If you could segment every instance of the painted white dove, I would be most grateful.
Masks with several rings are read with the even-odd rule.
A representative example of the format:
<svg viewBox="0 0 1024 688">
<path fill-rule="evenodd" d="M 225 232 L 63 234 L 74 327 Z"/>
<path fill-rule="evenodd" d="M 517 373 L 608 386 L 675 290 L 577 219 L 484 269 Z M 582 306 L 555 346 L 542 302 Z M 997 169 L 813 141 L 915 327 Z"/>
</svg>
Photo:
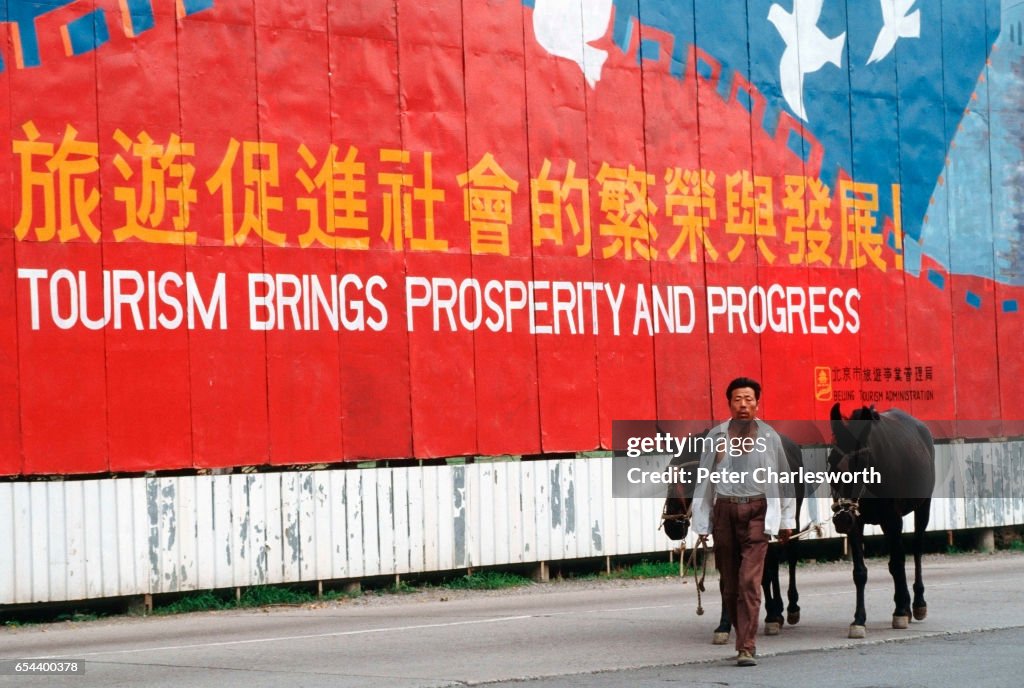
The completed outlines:
<svg viewBox="0 0 1024 688">
<path fill-rule="evenodd" d="M 533 25 L 536 38 L 541 47 L 553 55 L 574 61 L 579 65 L 589 85 L 592 89 L 600 78 L 603 65 L 608 56 L 607 51 L 592 47 L 589 43 L 604 36 L 610 21 L 613 0 L 536 0 L 533 12 Z"/>
<path fill-rule="evenodd" d="M 867 64 L 877 62 L 885 58 L 894 48 L 899 38 L 920 38 L 920 10 L 916 10 L 911 14 L 907 14 L 917 0 L 880 0 L 883 17 L 883 26 L 877 38 Z"/>
<path fill-rule="evenodd" d="M 775 26 L 786 45 L 780 63 L 780 78 L 782 93 L 793 112 L 803 120 L 807 121 L 803 95 L 804 76 L 822 69 L 827 62 L 840 68 L 846 33 L 833 38 L 827 37 L 817 26 L 824 0 L 794 0 L 792 13 L 786 12 L 779 4 L 774 4 L 769 8 L 768 19 Z"/>
</svg>

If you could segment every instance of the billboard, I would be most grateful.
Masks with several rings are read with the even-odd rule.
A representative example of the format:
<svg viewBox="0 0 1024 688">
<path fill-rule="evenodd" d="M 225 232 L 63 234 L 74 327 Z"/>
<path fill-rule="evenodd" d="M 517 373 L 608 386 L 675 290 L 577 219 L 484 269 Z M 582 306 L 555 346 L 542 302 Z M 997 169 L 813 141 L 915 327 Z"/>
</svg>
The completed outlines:
<svg viewBox="0 0 1024 688">
<path fill-rule="evenodd" d="M 832 403 L 898 406 L 934 422 L 945 436 L 996 436 L 1024 429 L 1024 400 L 1013 387 L 1024 368 L 1020 353 L 1024 291 L 1021 8 L 974 0 L 849 2 L 845 0 L 571 0 L 280 2 L 114 0 L 6 3 L 0 91 L 0 475 L 91 473 L 481 454 L 541 454 L 610 447 L 613 419 L 721 417 L 727 380 L 749 374 L 765 383 L 764 417 L 824 420 Z"/>
</svg>

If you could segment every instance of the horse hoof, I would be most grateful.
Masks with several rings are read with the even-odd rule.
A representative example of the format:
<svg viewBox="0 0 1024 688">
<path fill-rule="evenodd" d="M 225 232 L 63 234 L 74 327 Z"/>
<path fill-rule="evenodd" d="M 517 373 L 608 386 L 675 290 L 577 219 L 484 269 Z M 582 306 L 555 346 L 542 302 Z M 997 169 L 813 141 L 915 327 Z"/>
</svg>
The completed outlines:
<svg viewBox="0 0 1024 688">
<path fill-rule="evenodd" d="M 913 612 L 914 619 L 920 621 L 924 620 L 927 616 L 927 605 L 922 607 L 914 607 Z"/>
<path fill-rule="evenodd" d="M 728 643 L 729 637 L 729 632 L 713 632 L 713 639 L 712 643 L 715 645 L 724 645 Z"/>
<path fill-rule="evenodd" d="M 778 622 L 765 622 L 765 635 L 772 636 L 779 635 L 781 626 Z"/>
<path fill-rule="evenodd" d="M 892 627 L 895 629 L 907 629 L 909 626 L 910 616 L 900 616 L 894 615 L 892 618 Z"/>
<path fill-rule="evenodd" d="M 861 625 L 851 624 L 849 630 L 848 637 L 852 639 L 864 639 L 866 636 L 866 630 L 865 626 Z"/>
<path fill-rule="evenodd" d="M 796 612 L 791 612 L 787 614 L 786 622 L 790 625 L 795 625 L 799 623 L 800 619 L 800 612 L 798 611 Z"/>
</svg>

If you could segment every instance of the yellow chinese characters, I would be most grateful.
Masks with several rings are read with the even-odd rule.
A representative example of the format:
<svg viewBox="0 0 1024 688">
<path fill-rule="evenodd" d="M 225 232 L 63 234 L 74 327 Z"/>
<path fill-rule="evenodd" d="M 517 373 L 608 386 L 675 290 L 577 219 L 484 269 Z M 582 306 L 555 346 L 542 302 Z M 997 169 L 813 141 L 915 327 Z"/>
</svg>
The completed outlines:
<svg viewBox="0 0 1024 688">
<path fill-rule="evenodd" d="M 717 207 L 715 197 L 715 172 L 708 170 L 683 170 L 679 168 L 669 168 L 665 174 L 665 212 L 675 226 L 679 227 L 679 233 L 674 243 L 668 249 L 668 257 L 674 260 L 683 249 L 687 248 L 690 261 L 696 263 L 699 250 L 703 250 L 712 261 L 717 261 L 719 254 L 707 234 L 711 222 L 717 218 Z"/>
<path fill-rule="evenodd" d="M 429 152 L 423 153 L 423 172 L 421 185 L 415 185 L 413 175 L 404 171 L 404 167 L 410 164 L 410 151 L 393 149 L 381 149 L 379 161 L 397 166 L 397 171 L 380 172 L 377 181 L 387 189 L 382 194 L 384 217 L 381 235 L 385 241 L 390 241 L 396 250 L 407 248 L 414 251 L 448 251 L 448 241 L 436 238 L 434 206 L 445 200 L 445 191 L 433 187 L 432 156 Z M 423 205 L 423 224 L 419 234 L 414 222 L 413 201 Z"/>
<path fill-rule="evenodd" d="M 114 186 L 114 198 L 124 204 L 125 224 L 114 230 L 114 237 L 118 242 L 133 238 L 150 243 L 181 244 L 196 244 L 196 232 L 190 230 L 190 207 L 198 196 L 192 186 L 195 170 L 194 166 L 183 159 L 194 157 L 194 144 L 182 142 L 177 134 L 171 134 L 166 145 L 157 144 L 144 130 L 133 140 L 118 128 L 112 136 L 122 151 L 114 157 L 113 164 L 124 181 L 137 180 L 137 186 L 120 185 Z M 171 220 L 171 230 L 163 226 L 167 203 L 175 203 L 177 210 Z M 132 165 L 137 160 L 139 171 Z"/>
<path fill-rule="evenodd" d="M 270 227 L 270 212 L 283 210 L 283 197 L 271 195 L 271 189 L 279 186 L 278 144 L 248 140 L 241 143 L 232 138 L 220 165 L 215 173 L 205 184 L 211 194 L 219 192 L 222 198 L 223 241 L 225 245 L 244 245 L 251 232 L 258 235 L 264 242 L 284 247 L 286 235 Z M 241 148 L 242 187 L 241 222 L 236 225 L 235 219 L 238 200 L 235 193 L 234 172 Z"/>
<path fill-rule="evenodd" d="M 589 255 L 591 251 L 591 218 L 588 179 L 576 177 L 576 162 L 569 159 L 564 180 L 551 178 L 551 161 L 545 158 L 538 177 L 531 180 L 531 222 L 533 245 L 537 247 L 549 241 L 560 247 L 564 244 L 563 217 L 567 219 L 576 243 L 576 252 L 578 257 Z"/>
<path fill-rule="evenodd" d="M 518 191 L 519 183 L 512 179 L 496 162 L 491 153 L 486 153 L 480 161 L 468 172 L 458 175 L 457 180 L 460 186 L 464 187 L 464 215 L 470 225 L 471 253 L 476 254 L 492 253 L 505 256 L 510 256 L 509 230 L 512 220 L 512 195 Z"/>
<path fill-rule="evenodd" d="M 33 232 L 37 241 L 51 241 L 56 237 L 62 242 L 79 239 L 83 234 L 94 243 L 100 240 L 100 231 L 93 222 L 92 215 L 101 200 L 97 187 L 98 157 L 98 143 L 77 140 L 77 129 L 67 124 L 59 146 L 41 139 L 41 134 L 33 121 L 21 125 L 26 138 L 13 141 L 13 152 L 20 158 L 21 190 L 21 212 L 14 228 L 14 236 L 21 241 Z M 41 199 L 42 218 L 35 216 L 37 192 Z"/>
<path fill-rule="evenodd" d="M 891 209 L 886 186 L 840 178 L 834 190 L 820 178 L 803 174 L 758 175 L 748 170 L 724 170 L 669 164 L 653 173 L 631 164 L 616 166 L 602 161 L 592 178 L 573 160 L 542 159 L 537 175 L 527 180 L 518 179 L 489 151 L 465 171 L 442 180 L 435 178 L 433 153 L 390 148 L 367 151 L 350 144 L 331 143 L 316 151 L 304 143 L 281 150 L 275 142 L 228 140 L 223 148 L 203 152 L 179 135 L 116 129 L 106 144 L 112 153 L 99 161 L 100 142 L 82 140 L 74 126 L 43 134 L 33 121 L 26 121 L 12 144 L 16 166 L 14 183 L 15 239 L 56 242 L 109 240 L 195 246 L 202 237 L 231 247 L 257 244 L 366 251 L 370 249 L 448 253 L 453 230 L 436 222 L 446 202 L 446 190 L 459 186 L 471 254 L 508 257 L 529 247 L 516 242 L 529 231 L 534 255 L 553 250 L 582 259 L 697 262 L 740 261 L 754 256 L 769 264 L 850 269 L 902 270 L 904 245 L 899 184 L 892 184 Z M 101 228 L 99 208 L 103 193 L 116 211 L 104 215 L 110 226 Z M 199 223 L 199 202 L 213 202 L 214 210 Z M 206 179 L 197 179 L 198 160 L 207 159 Z M 529 227 L 515 224 L 529 208 Z M 529 182 L 529 198 L 518 195 L 523 182 Z"/>
<path fill-rule="evenodd" d="M 876 215 L 879 209 L 878 187 L 874 184 L 853 182 L 849 180 L 841 180 L 839 186 L 839 196 L 841 212 L 841 247 L 839 261 L 840 266 L 860 269 L 870 263 L 883 272 L 886 271 L 886 263 L 882 254 L 883 246 L 881 233 Z"/>
<path fill-rule="evenodd" d="M 309 218 L 307 230 L 299 236 L 299 246 L 306 248 L 317 243 L 329 248 L 354 249 L 369 249 L 369 221 L 367 215 L 365 164 L 357 161 L 358 150 L 350 145 L 344 159 L 338 160 L 338 146 L 331 144 L 323 162 L 318 168 L 316 158 L 303 143 L 298 151 L 308 170 L 302 169 L 295 174 L 308 195 L 317 192 L 317 197 L 311 195 L 297 199 L 296 206 L 307 213 Z"/>
<path fill-rule="evenodd" d="M 806 177 L 799 175 L 786 175 L 785 180 L 785 194 L 781 204 L 786 212 L 785 243 L 793 247 L 789 255 L 789 263 L 812 265 L 818 263 L 829 267 L 832 263 L 832 258 L 828 253 L 831 237 L 832 220 L 828 216 L 831 206 L 831 200 L 828 187 L 819 179 Z"/>
<path fill-rule="evenodd" d="M 657 239 L 657 230 L 649 219 L 658 209 L 648 195 L 648 187 L 654 185 L 654 175 L 638 170 L 632 165 L 627 168 L 613 167 L 603 162 L 596 179 L 600 185 L 601 211 L 605 213 L 606 222 L 600 224 L 599 229 L 601 236 L 613 238 L 611 242 L 602 248 L 602 258 L 610 258 L 622 253 L 626 260 L 632 260 L 635 254 L 646 260 L 657 258 L 657 249 L 652 245 Z"/>
<path fill-rule="evenodd" d="M 739 257 L 746 245 L 746 237 L 756 238 L 756 246 L 768 263 L 774 263 L 776 257 L 767 244 L 764 237 L 776 237 L 776 229 L 774 215 L 772 178 L 753 174 L 744 170 L 726 176 L 726 208 L 725 233 L 739 236 L 728 253 L 729 261 L 734 262 Z"/>
</svg>

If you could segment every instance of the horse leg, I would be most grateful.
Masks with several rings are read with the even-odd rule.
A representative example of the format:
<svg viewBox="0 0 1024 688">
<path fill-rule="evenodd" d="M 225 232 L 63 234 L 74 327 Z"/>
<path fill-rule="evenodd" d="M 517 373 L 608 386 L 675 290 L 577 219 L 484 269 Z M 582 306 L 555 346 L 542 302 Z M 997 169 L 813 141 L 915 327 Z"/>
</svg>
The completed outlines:
<svg viewBox="0 0 1024 688">
<path fill-rule="evenodd" d="M 858 518 L 848 536 L 848 544 L 853 562 L 853 578 L 856 590 L 856 601 L 855 618 L 849 629 L 849 638 L 865 638 L 866 611 L 864 601 L 864 591 L 868 576 L 867 568 L 864 560 L 863 541 L 863 522 Z"/>
<path fill-rule="evenodd" d="M 898 514 L 894 513 L 882 522 L 881 526 L 889 548 L 889 571 L 892 577 L 894 586 L 894 608 L 892 624 L 892 628 L 903 629 L 908 627 L 911 612 L 910 607 L 911 600 L 907 584 L 905 565 L 905 553 L 902 538 L 902 519 Z"/>
<path fill-rule="evenodd" d="M 785 550 L 789 573 L 787 595 L 788 601 L 786 622 L 792 625 L 799 623 L 800 617 L 799 596 L 796 584 L 796 572 L 798 560 L 797 542 L 792 539 L 785 544 Z M 798 500 L 796 518 L 798 532 L 799 531 L 800 515 L 802 500 Z"/>
<path fill-rule="evenodd" d="M 770 545 L 766 551 L 762 577 L 762 586 L 765 602 L 765 635 L 777 635 L 781 628 L 783 621 L 782 613 L 783 607 L 780 588 L 779 573 L 779 560 L 776 547 Z"/>
<path fill-rule="evenodd" d="M 722 603 L 721 608 L 720 623 L 713 633 L 713 644 L 718 645 L 723 645 L 728 643 L 729 636 L 731 628 L 731 622 L 729 618 L 727 607 L 723 592 L 723 583 L 720 577 L 719 583 L 720 593 Z"/>
<path fill-rule="evenodd" d="M 915 523 L 913 541 L 913 549 L 915 569 L 913 608 L 913 615 L 916 620 L 924 620 L 927 615 L 927 604 L 924 597 L 924 587 L 922 577 L 922 560 L 924 541 L 924 534 L 930 520 L 930 499 L 927 499 L 915 509 Z"/>
</svg>

